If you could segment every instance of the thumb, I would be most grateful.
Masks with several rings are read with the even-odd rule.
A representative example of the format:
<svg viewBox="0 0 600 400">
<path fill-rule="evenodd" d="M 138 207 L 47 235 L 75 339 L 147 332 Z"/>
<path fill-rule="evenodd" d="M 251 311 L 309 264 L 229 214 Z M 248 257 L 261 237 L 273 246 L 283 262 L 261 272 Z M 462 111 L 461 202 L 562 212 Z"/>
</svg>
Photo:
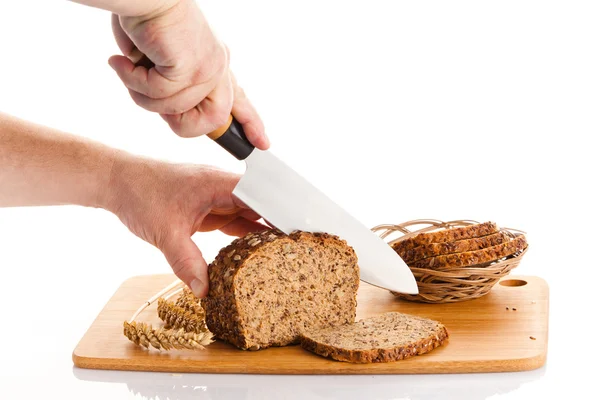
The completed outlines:
<svg viewBox="0 0 600 400">
<path fill-rule="evenodd" d="M 202 298 L 206 296 L 208 292 L 208 281 L 207 264 L 202 255 L 202 253 L 190 237 L 183 235 L 172 235 L 165 243 L 161 250 L 171 267 L 175 275 L 187 285 L 196 297 Z"/>
</svg>

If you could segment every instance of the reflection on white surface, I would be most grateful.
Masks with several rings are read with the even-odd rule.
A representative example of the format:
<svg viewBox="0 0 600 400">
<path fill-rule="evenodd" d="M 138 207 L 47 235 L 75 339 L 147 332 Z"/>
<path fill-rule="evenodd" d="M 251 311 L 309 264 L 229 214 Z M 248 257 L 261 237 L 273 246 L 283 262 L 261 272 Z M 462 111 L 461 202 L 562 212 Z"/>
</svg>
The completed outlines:
<svg viewBox="0 0 600 400">
<path fill-rule="evenodd" d="M 480 400 L 514 391 L 522 385 L 540 379 L 545 373 L 545 367 L 536 370 L 514 373 L 465 374 L 443 375 L 361 375 L 352 377 L 324 375 L 315 376 L 265 375 L 174 374 L 168 373 L 108 371 L 89 370 L 73 368 L 74 375 L 77 379 L 85 381 L 113 383 L 124 383 L 134 398 L 158 400 L 204 400 L 227 399 L 245 400 L 266 399 L 348 399 L 390 400 L 407 399 L 414 400 L 455 398 L 465 400 Z"/>
</svg>

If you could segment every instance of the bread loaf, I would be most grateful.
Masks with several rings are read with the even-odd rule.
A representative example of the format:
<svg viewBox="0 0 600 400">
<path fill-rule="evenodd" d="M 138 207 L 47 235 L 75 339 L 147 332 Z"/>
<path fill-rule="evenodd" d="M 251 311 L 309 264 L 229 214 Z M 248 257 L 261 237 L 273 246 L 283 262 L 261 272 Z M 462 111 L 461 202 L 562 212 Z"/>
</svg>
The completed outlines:
<svg viewBox="0 0 600 400">
<path fill-rule="evenodd" d="M 209 294 L 203 301 L 205 307 L 207 327 L 216 337 L 244 350 L 256 350 L 273 346 L 282 346 L 298 343 L 302 332 L 353 323 L 356 316 L 356 297 L 359 284 L 359 272 L 356 253 L 346 242 L 332 235 L 321 233 L 296 232 L 286 235 L 276 230 L 269 230 L 237 239 L 221 250 L 209 267 Z"/>
<path fill-rule="evenodd" d="M 433 320 L 396 312 L 389 312 L 377 316 L 361 320 L 355 323 L 324 329 L 311 329 L 303 333 L 301 339 L 301 347 L 318 355 L 340 361 L 355 363 L 392 362 L 424 354 L 445 343 L 449 336 L 447 329 L 443 324 Z"/>
</svg>

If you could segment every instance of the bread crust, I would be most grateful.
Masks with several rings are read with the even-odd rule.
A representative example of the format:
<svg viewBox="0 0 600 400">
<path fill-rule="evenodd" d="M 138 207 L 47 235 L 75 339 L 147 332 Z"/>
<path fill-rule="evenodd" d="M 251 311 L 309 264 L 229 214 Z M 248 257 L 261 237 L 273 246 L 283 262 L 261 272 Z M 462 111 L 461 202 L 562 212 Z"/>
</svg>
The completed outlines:
<svg viewBox="0 0 600 400">
<path fill-rule="evenodd" d="M 449 334 L 447 329 L 442 323 L 437 323 L 435 332 L 426 337 L 406 345 L 387 348 L 377 348 L 365 350 L 354 350 L 332 345 L 325 344 L 306 336 L 301 336 L 301 347 L 320 356 L 340 361 L 352 363 L 370 363 L 391 362 L 403 360 L 416 356 L 425 354 L 446 343 L 449 338 Z M 416 319 L 423 319 L 425 318 L 413 317 Z"/>
<path fill-rule="evenodd" d="M 475 224 L 464 227 L 453 228 L 430 232 L 421 233 L 415 236 L 400 241 L 394 244 L 395 251 L 404 252 L 415 248 L 421 246 L 433 243 L 454 242 L 460 240 L 474 238 L 488 235 L 499 232 L 497 225 L 493 222 L 489 221 L 483 223 Z"/>
<path fill-rule="evenodd" d="M 392 246 L 406 263 L 411 263 L 425 258 L 449 254 L 466 252 L 478 250 L 498 245 L 509 241 L 512 237 L 504 232 L 500 231 L 489 235 L 449 242 L 437 243 L 432 243 L 419 246 L 415 248 L 403 251 L 398 251 L 396 246 Z"/>
<path fill-rule="evenodd" d="M 423 259 L 410 263 L 406 263 L 413 268 L 434 269 L 439 270 L 450 268 L 473 266 L 497 260 L 525 250 L 527 246 L 527 242 L 525 236 L 521 235 L 509 241 L 493 246 L 479 250 L 459 253 L 436 256 Z"/>
<path fill-rule="evenodd" d="M 351 255 L 356 258 L 355 252 L 347 243 L 336 236 L 325 233 L 311 233 L 298 231 L 287 235 L 275 228 L 257 233 L 249 234 L 242 238 L 235 239 L 231 244 L 221 249 L 215 259 L 209 266 L 209 293 L 203 301 L 206 311 L 206 323 L 209 330 L 218 338 L 230 343 L 243 350 L 259 350 L 257 346 L 251 344 L 249 339 L 250 333 L 244 330 L 240 313 L 241 307 L 234 293 L 234 285 L 237 276 L 244 267 L 246 262 L 254 256 L 264 255 L 263 250 L 267 244 L 279 240 L 297 241 L 314 240 L 339 246 L 344 246 Z M 355 265 L 355 278 L 351 285 L 356 295 L 360 280 L 358 266 Z M 355 317 L 357 302 L 355 294 L 353 304 L 352 321 Z M 288 344 L 273 342 L 269 346 L 280 346 Z"/>
<path fill-rule="evenodd" d="M 221 249 L 212 263 L 208 266 L 209 280 L 209 292 L 204 301 L 206 313 L 206 325 L 215 337 L 226 341 L 242 349 L 248 349 L 246 338 L 246 332 L 241 331 L 239 308 L 237 301 L 233 293 L 233 283 L 238 272 L 250 255 L 256 252 L 266 244 L 284 236 L 283 232 L 276 230 L 268 230 L 256 234 L 250 233 L 244 237 L 235 239 L 227 246 Z M 258 239 L 260 242 L 254 245 Z"/>
</svg>

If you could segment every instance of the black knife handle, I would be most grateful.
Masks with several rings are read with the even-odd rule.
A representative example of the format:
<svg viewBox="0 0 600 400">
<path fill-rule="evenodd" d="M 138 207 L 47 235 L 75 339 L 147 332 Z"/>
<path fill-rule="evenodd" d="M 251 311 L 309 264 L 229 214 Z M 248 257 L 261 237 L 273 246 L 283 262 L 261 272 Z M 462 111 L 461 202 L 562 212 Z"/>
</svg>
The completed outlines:
<svg viewBox="0 0 600 400">
<path fill-rule="evenodd" d="M 231 114 L 226 124 L 211 132 L 207 136 L 213 140 L 231 154 L 239 160 L 243 160 L 247 158 L 255 148 L 249 141 L 246 136 L 242 126 Z M 136 56 L 141 58 L 134 64 L 137 66 L 143 66 L 149 69 L 154 67 L 154 63 L 145 55 L 138 51 L 137 50 Z"/>
<path fill-rule="evenodd" d="M 244 160 L 251 154 L 255 147 L 250 143 L 245 134 L 241 124 L 231 115 L 230 115 L 227 123 L 216 130 L 208 134 L 209 137 L 239 160 Z"/>
</svg>

